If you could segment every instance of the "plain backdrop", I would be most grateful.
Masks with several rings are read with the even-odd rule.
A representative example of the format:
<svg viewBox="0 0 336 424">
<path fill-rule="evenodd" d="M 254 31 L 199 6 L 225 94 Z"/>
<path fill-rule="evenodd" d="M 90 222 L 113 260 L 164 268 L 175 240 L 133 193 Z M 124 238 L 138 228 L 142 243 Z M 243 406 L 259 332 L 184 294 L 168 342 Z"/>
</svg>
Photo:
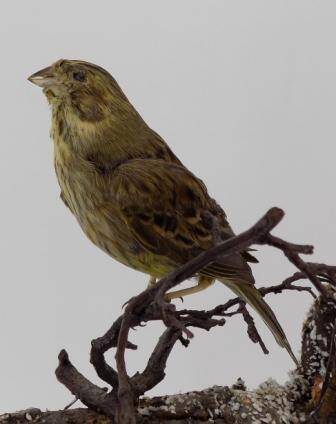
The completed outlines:
<svg viewBox="0 0 336 424">
<path fill-rule="evenodd" d="M 9 0 L 2 2 L 0 22 L 1 63 L 0 218 L 1 284 L 0 329 L 0 410 L 4 412 L 32 406 L 52 409 L 62 407 L 73 398 L 54 378 L 59 350 L 65 347 L 77 368 L 95 382 L 100 383 L 89 363 L 90 340 L 102 334 L 120 313 L 122 304 L 145 287 L 148 278 L 115 262 L 89 242 L 59 198 L 59 190 L 53 170 L 52 145 L 49 135 L 50 112 L 41 90 L 26 80 L 29 75 L 60 58 L 83 59 L 99 64 L 111 72 L 149 125 L 162 135 L 182 161 L 206 183 L 210 192 L 224 208 L 235 231 L 242 231 L 252 224 L 271 206 L 283 207 L 287 215 L 275 233 L 293 242 L 309 242 L 316 246 L 315 260 L 335 263 L 335 139 L 336 73 L 335 40 L 336 3 L 332 1 L 290 0 L 200 0 L 82 1 Z M 242 318 L 234 317 L 223 327 L 209 333 L 198 331 L 188 350 L 178 345 L 169 359 L 166 379 L 149 394 L 175 393 L 217 385 L 231 384 L 241 375 L 252 388 L 270 375 L 283 383 L 293 365 L 286 352 L 278 347 L 260 320 L 256 320 L 271 354 L 266 356 L 248 339 Z M 268 298 L 297 353 L 300 349 L 301 324 L 312 301 L 306 293 L 289 293 Z M 280 253 L 268 248 L 260 248 L 257 255 L 261 263 L 253 268 L 258 286 L 278 283 L 293 272 L 293 268 Z M 128 371 L 132 373 L 142 368 L 162 328 L 158 323 L 131 333 L 131 340 L 139 345 L 138 351 L 127 353 Z M 209 308 L 230 298 L 231 293 L 218 283 L 206 291 L 185 299 L 185 307 Z"/>
</svg>

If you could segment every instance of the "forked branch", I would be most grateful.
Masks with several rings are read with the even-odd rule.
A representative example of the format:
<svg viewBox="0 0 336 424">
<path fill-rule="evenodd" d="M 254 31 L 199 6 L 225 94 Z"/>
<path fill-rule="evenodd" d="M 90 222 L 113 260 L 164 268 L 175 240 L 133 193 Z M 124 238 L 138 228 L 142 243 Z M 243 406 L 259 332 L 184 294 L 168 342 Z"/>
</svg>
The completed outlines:
<svg viewBox="0 0 336 424">
<path fill-rule="evenodd" d="M 192 327 L 208 330 L 214 327 L 224 325 L 227 318 L 240 313 L 247 325 L 248 335 L 253 342 L 259 343 L 264 353 L 269 353 L 244 302 L 239 299 L 233 299 L 209 311 L 185 310 L 178 311 L 174 305 L 165 302 L 164 297 L 167 291 L 197 274 L 206 266 L 218 259 L 246 249 L 252 245 L 269 245 L 282 251 L 289 261 L 295 265 L 298 271 L 278 285 L 259 289 L 261 294 L 265 296 L 271 293 L 277 294 L 286 291 L 305 291 L 316 297 L 311 287 L 293 284 L 305 279 L 310 281 L 326 301 L 334 303 L 334 299 L 323 283 L 336 287 L 336 267 L 304 261 L 300 255 L 313 254 L 313 247 L 309 245 L 300 245 L 291 243 L 269 234 L 285 215 L 280 208 L 272 208 L 254 225 L 248 230 L 217 245 L 193 259 L 129 301 L 123 315 L 117 319 L 105 335 L 92 342 L 91 362 L 100 378 L 112 387 L 110 392 L 97 387 L 84 378 L 71 364 L 65 351 L 61 352 L 59 366 L 56 373 L 59 380 L 86 405 L 113 418 L 117 423 L 136 424 L 138 415 L 137 408 L 139 396 L 155 386 L 164 378 L 166 364 L 170 353 L 178 340 L 186 347 L 193 335 L 190 329 Z M 130 329 L 152 320 L 161 320 L 166 324 L 167 328 L 160 338 L 143 372 L 137 373 L 132 377 L 128 375 L 125 360 L 125 349 L 136 349 L 135 345 L 128 340 Z M 110 349 L 116 347 L 116 370 L 105 361 L 104 354 Z"/>
</svg>

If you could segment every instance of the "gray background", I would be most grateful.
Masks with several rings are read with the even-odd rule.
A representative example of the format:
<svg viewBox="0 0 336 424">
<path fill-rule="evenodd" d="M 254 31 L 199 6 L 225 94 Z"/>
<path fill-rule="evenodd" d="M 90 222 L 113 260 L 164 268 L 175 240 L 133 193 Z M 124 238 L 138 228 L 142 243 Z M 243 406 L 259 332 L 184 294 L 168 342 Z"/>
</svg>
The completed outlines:
<svg viewBox="0 0 336 424">
<path fill-rule="evenodd" d="M 334 1 L 282 0 L 226 1 L 222 0 L 130 1 L 12 1 L 2 2 L 0 22 L 1 56 L 1 131 L 0 154 L 1 235 L 0 380 L 0 411 L 32 406 L 62 408 L 72 397 L 54 378 L 58 351 L 65 346 L 76 365 L 89 377 L 97 381 L 88 362 L 90 340 L 104 332 L 120 311 L 122 303 L 145 287 L 146 277 L 113 261 L 85 238 L 74 219 L 61 202 L 52 163 L 52 145 L 49 137 L 50 115 L 46 101 L 39 89 L 26 81 L 28 75 L 60 58 L 84 59 L 100 64 L 113 74 L 147 122 L 166 139 L 181 159 L 205 181 L 210 191 L 224 207 L 235 230 L 244 230 L 271 206 L 278 205 L 286 210 L 287 216 L 275 232 L 292 241 L 316 244 L 315 259 L 335 263 L 334 247 L 336 234 L 334 189 L 336 72 L 335 48 L 336 6 Z M 292 364 L 286 353 L 277 346 L 264 326 L 259 327 L 272 353 L 267 357 L 249 341 L 240 318 L 236 316 L 223 328 L 207 333 L 198 331 L 188 351 L 178 345 L 170 357 L 167 378 L 153 393 L 171 393 L 206 387 L 215 384 L 230 384 L 239 376 L 245 377 L 250 388 L 270 375 L 283 382 Z M 311 300 L 304 294 L 289 294 L 269 298 L 296 351 L 299 351 L 301 324 Z M 281 254 L 262 247 L 258 254 L 261 264 L 253 268 L 259 285 L 277 283 L 294 271 Z M 138 352 L 128 352 L 127 360 L 130 373 L 142 367 L 162 326 L 150 325 L 132 334 L 132 341 L 141 343 Z M 207 291 L 185 300 L 185 306 L 205 308 L 227 300 L 231 294 L 218 283 Z"/>
</svg>

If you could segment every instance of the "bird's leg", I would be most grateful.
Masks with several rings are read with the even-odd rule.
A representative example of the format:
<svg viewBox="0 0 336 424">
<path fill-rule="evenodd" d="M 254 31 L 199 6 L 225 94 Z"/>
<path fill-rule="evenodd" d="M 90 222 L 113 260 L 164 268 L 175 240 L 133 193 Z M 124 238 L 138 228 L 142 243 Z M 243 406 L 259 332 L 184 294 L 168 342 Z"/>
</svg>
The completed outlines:
<svg viewBox="0 0 336 424">
<path fill-rule="evenodd" d="M 165 301 L 169 301 L 176 298 L 180 298 L 184 296 L 199 292 L 204 290 L 214 283 L 215 280 L 211 277 L 201 276 L 200 278 L 199 276 L 198 284 L 189 288 L 179 290 L 167 293 L 165 296 Z"/>
<path fill-rule="evenodd" d="M 147 289 L 150 288 L 155 285 L 157 280 L 156 277 L 150 276 L 149 283 L 148 281 Z"/>
</svg>

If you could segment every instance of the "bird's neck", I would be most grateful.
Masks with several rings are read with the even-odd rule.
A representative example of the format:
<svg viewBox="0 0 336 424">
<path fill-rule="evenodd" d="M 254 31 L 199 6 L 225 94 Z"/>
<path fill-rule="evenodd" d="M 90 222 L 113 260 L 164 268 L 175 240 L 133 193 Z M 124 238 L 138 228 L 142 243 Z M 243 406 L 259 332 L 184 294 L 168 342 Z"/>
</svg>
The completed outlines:
<svg viewBox="0 0 336 424">
<path fill-rule="evenodd" d="M 66 144 L 73 155 L 82 161 L 85 160 L 96 162 L 103 167 L 109 167 L 111 163 L 116 163 L 137 158 L 154 158 L 167 160 L 176 163 L 180 164 L 180 162 L 159 135 L 149 128 L 132 106 L 124 113 L 115 114 L 111 113 L 102 119 L 95 121 L 83 119 L 70 108 L 63 104 L 54 104 L 52 107 L 52 126 L 51 133 L 56 149 L 59 143 Z"/>
</svg>

